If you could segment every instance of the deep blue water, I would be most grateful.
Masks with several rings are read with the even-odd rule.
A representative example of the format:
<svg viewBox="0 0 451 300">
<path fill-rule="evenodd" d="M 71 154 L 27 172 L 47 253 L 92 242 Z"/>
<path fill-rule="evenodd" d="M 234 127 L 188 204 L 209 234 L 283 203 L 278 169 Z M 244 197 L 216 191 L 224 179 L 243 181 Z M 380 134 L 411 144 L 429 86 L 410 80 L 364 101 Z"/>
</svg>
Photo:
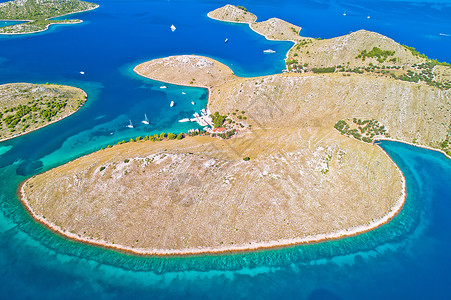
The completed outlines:
<svg viewBox="0 0 451 300">
<path fill-rule="evenodd" d="M 14 25 L 22 23 L 21 21 L 1 21 L 0 19 L 0 27 L 11 26 L 9 25 Z"/>
<path fill-rule="evenodd" d="M 154 58 L 178 54 L 198 54 L 210 56 L 227 64 L 240 76 L 254 76 L 279 72 L 284 66 L 283 58 L 292 43 L 267 41 L 244 25 L 222 23 L 206 18 L 206 12 L 227 3 L 220 1 L 111 1 L 100 1 L 101 7 L 95 11 L 77 15 L 84 23 L 77 25 L 58 25 L 43 33 L 15 37 L 0 36 L 0 82 L 53 82 L 81 87 L 88 92 L 89 101 L 79 112 L 57 123 L 35 132 L 0 144 L 0 246 L 1 298 L 18 298 L 69 299 L 92 298 L 239 298 L 372 299 L 401 297 L 415 299 L 441 299 L 449 297 L 451 257 L 450 213 L 451 187 L 451 161 L 438 153 L 394 142 L 383 142 L 382 146 L 405 173 L 408 186 L 407 202 L 401 213 L 389 224 L 365 234 L 341 240 L 279 250 L 224 256 L 203 256 L 187 258 L 152 258 L 127 255 L 76 243 L 56 236 L 32 221 L 20 205 L 15 195 L 18 184 L 28 177 L 110 144 L 148 133 L 186 131 L 194 125 L 176 122 L 206 106 L 207 92 L 202 89 L 166 85 L 168 89 L 160 89 L 162 83 L 140 78 L 131 71 L 136 64 Z M 451 21 L 451 1 L 278 1 L 255 1 L 234 3 L 245 6 L 262 20 L 277 16 L 303 27 L 301 35 L 326 38 L 345 34 L 362 28 L 379 32 L 441 61 L 451 61 Z M 145 126 L 140 124 L 146 112 L 152 124 Z M 275 55 L 265 55 L 261 50 L 270 48 L 276 50 Z M 125 128 L 130 119 L 137 126 L 133 129 Z M 178 28 L 174 33 L 169 30 L 172 23 Z M 174 100 L 176 105 L 170 109 L 169 102 Z"/>
</svg>

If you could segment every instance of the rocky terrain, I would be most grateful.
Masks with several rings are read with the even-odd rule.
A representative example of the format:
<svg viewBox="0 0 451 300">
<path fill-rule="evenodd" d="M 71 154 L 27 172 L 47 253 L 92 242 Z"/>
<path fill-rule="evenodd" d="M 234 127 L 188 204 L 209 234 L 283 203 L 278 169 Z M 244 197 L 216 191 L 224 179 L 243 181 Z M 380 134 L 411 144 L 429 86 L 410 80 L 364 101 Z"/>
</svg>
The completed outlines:
<svg viewBox="0 0 451 300">
<path fill-rule="evenodd" d="M 297 72 L 333 73 L 334 72 L 368 74 L 378 77 L 394 78 L 399 80 L 418 83 L 418 82 L 437 87 L 443 90 L 451 90 L 451 65 L 433 60 L 418 52 L 413 48 L 400 44 L 385 36 L 364 30 L 360 30 L 343 36 L 325 40 L 306 38 L 302 38 L 292 47 L 288 53 L 286 62 L 288 71 Z"/>
<path fill-rule="evenodd" d="M 208 17 L 217 20 L 227 22 L 248 23 L 251 29 L 271 40 L 287 40 L 296 42 L 302 39 L 299 34 L 301 27 L 292 24 L 277 18 L 272 18 L 262 22 L 256 22 L 257 17 L 249 12 L 245 8 L 228 4 L 228 5 L 217 9 L 208 13 Z"/>
<path fill-rule="evenodd" d="M 27 203 L 38 219 L 69 236 L 90 242 L 148 254 L 179 254 L 224 251 L 236 249 L 249 249 L 318 240 L 327 235 L 344 236 L 359 228 L 364 229 L 386 216 L 396 212 L 403 190 L 402 180 L 396 166 L 376 147 L 347 138 L 333 131 L 326 135 L 315 130 L 269 131 L 260 131 L 242 137 L 224 140 L 207 137 L 197 137 L 176 141 L 127 143 L 97 152 L 35 177 L 28 181 L 23 188 Z M 251 156 L 250 161 L 243 161 L 242 156 Z"/>
<path fill-rule="evenodd" d="M 250 24 L 251 29 L 264 36 L 268 39 L 275 40 L 284 40 L 297 41 L 302 39 L 299 34 L 301 27 L 292 24 L 280 19 L 276 18 L 272 18 L 262 22 L 258 22 Z"/>
<path fill-rule="evenodd" d="M 175 56 L 146 63 L 149 73 L 140 67 L 143 76 L 188 85 L 193 76 L 199 84 L 210 87 L 209 109 L 236 118 L 231 112 L 244 111 L 248 129 L 231 139 L 197 137 L 174 141 L 153 142 L 147 141 L 123 144 L 87 156 L 30 179 L 23 187 L 27 202 L 36 217 L 67 235 L 86 241 L 149 254 L 174 254 L 210 252 L 263 247 L 315 240 L 327 236 L 341 236 L 372 228 L 396 213 L 403 190 L 403 180 L 395 165 L 378 147 L 340 134 L 334 127 L 337 121 L 348 118 L 374 119 L 383 124 L 392 137 L 409 142 L 415 138 L 419 144 L 434 145 L 446 137 L 451 115 L 445 111 L 450 107 L 450 94 L 434 87 L 357 74 L 346 76 L 339 74 L 313 75 L 299 74 L 283 74 L 254 78 L 238 78 L 221 63 L 198 56 Z M 160 66 L 158 73 L 149 67 Z M 211 77 L 209 73 L 222 75 Z"/>
<path fill-rule="evenodd" d="M 189 86 L 208 87 L 219 85 L 236 78 L 230 68 L 221 63 L 209 58 L 190 55 L 183 55 L 179 56 L 174 56 L 146 62 L 135 67 L 134 70 L 137 74 L 147 77 L 154 78 L 165 78 L 165 82 Z M 168 70 L 172 70 L 175 72 L 168 72 Z"/>
<path fill-rule="evenodd" d="M 336 63 L 349 59 L 349 68 L 376 60 L 424 70 L 422 63 L 431 61 L 381 35 L 363 31 L 338 38 L 334 42 L 300 38 L 291 53 L 298 58 L 310 58 L 305 46 L 319 56 L 317 71 L 293 72 L 252 78 L 236 77 L 230 68 L 212 59 L 191 55 L 175 56 L 157 59 L 137 66 L 134 71 L 142 76 L 160 81 L 189 86 L 201 86 L 209 89 L 208 108 L 212 114 L 224 116 L 226 122 L 240 124 L 242 130 L 230 139 L 201 136 L 169 141 L 139 141 L 122 144 L 94 153 L 29 179 L 21 189 L 23 202 L 35 218 L 61 234 L 82 241 L 142 254 L 192 254 L 244 250 L 303 243 L 346 236 L 370 230 L 387 222 L 401 209 L 405 199 L 405 180 L 398 168 L 380 148 L 372 143 L 373 138 L 390 138 L 448 151 L 451 134 L 451 91 L 445 87 L 420 80 L 414 82 L 371 72 L 339 72 L 327 69 Z M 432 68 L 446 78 L 448 70 L 446 64 L 437 64 Z M 265 33 L 271 34 L 271 21 L 261 25 Z"/>
<path fill-rule="evenodd" d="M 213 19 L 229 22 L 240 23 L 251 23 L 256 21 L 257 17 L 253 14 L 247 11 L 244 7 L 240 7 L 228 4 L 224 6 L 208 13 L 207 16 Z"/>
</svg>

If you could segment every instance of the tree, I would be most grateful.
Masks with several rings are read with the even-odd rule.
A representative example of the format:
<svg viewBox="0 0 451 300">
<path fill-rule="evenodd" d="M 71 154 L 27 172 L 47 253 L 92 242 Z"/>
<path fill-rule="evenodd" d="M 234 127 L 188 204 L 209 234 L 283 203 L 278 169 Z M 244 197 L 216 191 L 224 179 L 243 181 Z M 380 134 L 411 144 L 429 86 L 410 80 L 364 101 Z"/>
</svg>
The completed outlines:
<svg viewBox="0 0 451 300">
<path fill-rule="evenodd" d="M 169 140 L 172 140 L 176 138 L 177 136 L 176 135 L 172 133 L 168 133 L 168 134 L 167 136 Z"/>
<path fill-rule="evenodd" d="M 166 138 L 165 137 L 166 135 L 163 131 L 160 135 L 160 139 Z"/>
<path fill-rule="evenodd" d="M 215 112 L 213 116 L 212 114 L 213 124 L 214 122 L 214 127 L 217 128 L 222 126 L 227 116 L 220 115 L 219 112 Z"/>
<path fill-rule="evenodd" d="M 176 139 L 181 140 L 179 139 L 183 139 L 183 133 L 179 133 L 176 138 Z"/>
</svg>

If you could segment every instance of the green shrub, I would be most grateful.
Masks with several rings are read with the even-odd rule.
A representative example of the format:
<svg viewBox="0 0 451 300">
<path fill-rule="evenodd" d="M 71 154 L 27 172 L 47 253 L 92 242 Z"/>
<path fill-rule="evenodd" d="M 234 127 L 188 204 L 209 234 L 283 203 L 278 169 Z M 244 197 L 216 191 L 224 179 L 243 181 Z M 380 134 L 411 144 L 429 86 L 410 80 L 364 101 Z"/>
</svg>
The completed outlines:
<svg viewBox="0 0 451 300">
<path fill-rule="evenodd" d="M 219 112 L 215 112 L 212 116 L 213 121 L 215 129 L 216 128 L 221 127 L 223 124 L 227 116 L 220 115 Z"/>
<path fill-rule="evenodd" d="M 315 73 L 331 73 L 335 72 L 336 68 L 337 67 L 327 67 L 323 68 L 314 68 L 311 70 Z"/>
</svg>

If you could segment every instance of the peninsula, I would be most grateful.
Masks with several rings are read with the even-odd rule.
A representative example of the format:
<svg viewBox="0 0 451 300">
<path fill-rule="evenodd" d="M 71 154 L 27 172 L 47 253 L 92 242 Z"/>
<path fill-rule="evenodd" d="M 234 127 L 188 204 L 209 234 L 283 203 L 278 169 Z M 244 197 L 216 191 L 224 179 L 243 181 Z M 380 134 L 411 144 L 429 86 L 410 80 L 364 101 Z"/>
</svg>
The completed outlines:
<svg viewBox="0 0 451 300">
<path fill-rule="evenodd" d="M 16 34 L 24 34 L 40 32 L 48 29 L 50 25 L 57 24 L 75 24 L 83 21 L 77 19 L 65 20 L 51 20 L 54 18 L 95 9 L 99 6 L 93 3 L 76 0 L 62 0 L 58 1 L 52 0 L 15 0 L 7 2 L 0 3 L 0 20 L 13 21 L 25 21 L 23 23 L 2 27 L 0 27 L 0 34 L 5 34 L 9 35 Z"/>
<path fill-rule="evenodd" d="M 0 141 L 6 140 L 35 130 L 57 121 L 70 115 L 79 109 L 85 103 L 87 96 L 83 90 L 74 87 L 50 84 L 12 83 L 0 85 Z"/>
<path fill-rule="evenodd" d="M 291 245 L 344 237 L 368 231 L 389 221 L 402 207 L 405 200 L 405 180 L 401 172 L 384 151 L 372 143 L 376 139 L 389 138 L 439 149 L 450 137 L 451 109 L 451 91 L 422 81 L 412 82 L 368 72 L 300 72 L 290 71 L 280 74 L 251 78 L 239 78 L 226 66 L 210 58 L 192 55 L 183 55 L 156 59 L 136 66 L 134 72 L 151 79 L 187 86 L 201 86 L 209 89 L 208 109 L 224 128 L 233 124 L 242 129 L 234 136 L 227 139 L 210 136 L 198 136 L 177 140 L 168 140 L 157 142 L 137 140 L 93 153 L 29 179 L 20 188 L 21 199 L 34 218 L 60 234 L 80 241 L 139 254 L 158 255 L 179 255 L 250 250 Z M 388 38 L 371 33 L 372 42 L 378 45 Z M 349 46 L 369 53 L 372 49 L 353 44 L 350 38 Z M 350 64 L 357 64 L 362 58 L 350 57 Z M 405 53 L 407 59 L 415 59 L 415 54 L 411 51 Z M 387 45 L 386 51 L 396 51 Z"/>
</svg>

